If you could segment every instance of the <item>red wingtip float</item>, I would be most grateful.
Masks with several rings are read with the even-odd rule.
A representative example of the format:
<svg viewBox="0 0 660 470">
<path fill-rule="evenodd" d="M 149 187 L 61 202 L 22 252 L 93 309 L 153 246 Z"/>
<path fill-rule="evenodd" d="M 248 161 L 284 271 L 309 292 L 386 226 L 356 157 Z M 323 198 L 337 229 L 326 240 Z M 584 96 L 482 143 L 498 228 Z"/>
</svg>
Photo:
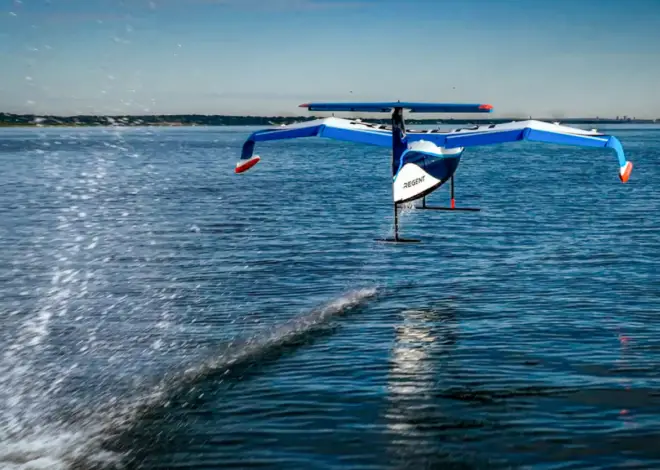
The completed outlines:
<svg viewBox="0 0 660 470">
<path fill-rule="evenodd" d="M 235 173 L 242 173 L 253 167 L 261 159 L 253 154 L 256 142 L 318 136 L 338 140 L 378 146 L 387 148 L 391 151 L 392 195 L 394 206 L 394 237 L 383 241 L 406 242 L 419 242 L 399 237 L 398 224 L 398 205 L 419 199 L 423 201 L 419 209 L 461 211 L 478 211 L 478 208 L 456 207 L 454 195 L 454 174 L 466 148 L 520 141 L 529 141 L 597 148 L 607 148 L 615 151 L 619 166 L 619 178 L 625 184 L 629 179 L 633 165 L 626 158 L 621 143 L 616 137 L 597 132 L 534 120 L 482 125 L 448 130 L 433 129 L 427 130 L 406 129 L 403 117 L 403 109 L 413 113 L 490 113 L 494 108 L 489 104 L 397 102 L 360 102 L 326 103 L 312 102 L 298 105 L 312 112 L 358 112 L 391 113 L 391 125 L 365 123 L 359 120 L 331 117 L 256 131 L 244 143 L 240 160 L 236 166 Z M 426 197 L 449 180 L 450 190 L 450 207 L 432 207 L 426 205 Z"/>
<path fill-rule="evenodd" d="M 619 177 L 620 175 L 620 180 L 625 184 L 628 180 L 632 171 L 633 167 L 633 166 L 632 162 L 628 161 L 627 161 L 625 165 L 626 166 L 621 167 Z"/>
<path fill-rule="evenodd" d="M 258 156 L 253 156 L 248 159 L 239 161 L 236 165 L 235 172 L 236 173 L 242 173 L 246 171 L 254 166 L 260 161 L 260 157 Z"/>
</svg>

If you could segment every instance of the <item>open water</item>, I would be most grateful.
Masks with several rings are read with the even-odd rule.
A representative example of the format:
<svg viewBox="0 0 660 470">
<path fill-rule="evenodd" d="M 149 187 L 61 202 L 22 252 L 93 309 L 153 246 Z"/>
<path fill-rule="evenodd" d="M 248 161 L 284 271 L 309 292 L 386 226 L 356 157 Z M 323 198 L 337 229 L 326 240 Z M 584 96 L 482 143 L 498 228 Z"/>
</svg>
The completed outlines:
<svg viewBox="0 0 660 470">
<path fill-rule="evenodd" d="M 660 194 L 654 184 L 660 176 L 660 129 L 616 128 L 634 168 L 629 184 L 620 184 L 615 156 L 610 151 L 525 143 L 468 150 L 456 175 L 456 205 L 482 207 L 476 214 L 407 209 L 401 217 L 402 235 L 423 239 L 416 245 L 378 244 L 373 239 L 392 234 L 392 219 L 389 153 L 382 149 L 318 139 L 261 144 L 257 149 L 263 161 L 243 176 L 232 171 L 249 128 L 0 129 L 0 469 L 128 468 L 416 469 L 431 468 L 660 468 Z M 448 204 L 448 187 L 431 195 L 429 204 Z"/>
</svg>

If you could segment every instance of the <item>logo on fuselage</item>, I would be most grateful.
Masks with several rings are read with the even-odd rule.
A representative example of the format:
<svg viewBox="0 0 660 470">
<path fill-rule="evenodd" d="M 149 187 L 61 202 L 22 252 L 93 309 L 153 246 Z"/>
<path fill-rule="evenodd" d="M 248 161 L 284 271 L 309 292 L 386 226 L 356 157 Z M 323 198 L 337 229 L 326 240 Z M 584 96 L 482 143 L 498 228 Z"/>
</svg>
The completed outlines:
<svg viewBox="0 0 660 470">
<path fill-rule="evenodd" d="M 424 176 L 419 177 L 410 181 L 404 182 L 403 187 L 404 189 L 412 187 L 423 182 L 425 178 L 425 174 Z"/>
</svg>

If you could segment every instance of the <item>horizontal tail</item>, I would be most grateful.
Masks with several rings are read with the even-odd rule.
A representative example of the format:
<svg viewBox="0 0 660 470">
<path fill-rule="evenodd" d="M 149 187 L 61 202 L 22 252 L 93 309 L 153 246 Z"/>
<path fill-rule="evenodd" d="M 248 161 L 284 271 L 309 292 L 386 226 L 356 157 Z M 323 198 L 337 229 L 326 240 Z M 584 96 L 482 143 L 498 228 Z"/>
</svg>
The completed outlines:
<svg viewBox="0 0 660 470">
<path fill-rule="evenodd" d="M 399 101 L 395 102 L 317 102 L 301 104 L 299 107 L 306 108 L 310 111 L 365 112 L 391 112 L 395 109 L 406 109 L 413 113 L 491 113 L 493 109 L 493 105 L 478 103 L 437 103 L 415 102 L 404 102 Z"/>
</svg>

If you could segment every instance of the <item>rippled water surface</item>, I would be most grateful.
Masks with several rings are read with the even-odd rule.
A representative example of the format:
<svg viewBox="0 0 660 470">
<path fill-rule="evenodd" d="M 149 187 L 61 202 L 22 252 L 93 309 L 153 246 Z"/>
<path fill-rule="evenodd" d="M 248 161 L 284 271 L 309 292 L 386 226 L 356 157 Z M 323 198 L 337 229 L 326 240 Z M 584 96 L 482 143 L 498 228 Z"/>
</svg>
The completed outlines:
<svg viewBox="0 0 660 470">
<path fill-rule="evenodd" d="M 660 196 L 653 184 L 660 176 L 660 130 L 616 130 L 635 167 L 629 184 L 619 183 L 615 156 L 608 151 L 525 143 L 468 150 L 456 175 L 456 204 L 482 207 L 481 213 L 408 210 L 401 217 L 402 234 L 423 239 L 420 245 L 392 245 L 373 242 L 393 230 L 388 151 L 319 139 L 269 143 L 257 147 L 263 162 L 244 175 L 232 171 L 249 128 L 108 129 L 0 129 L 0 415 L 0 468 L 252 468 L 360 469 L 423 468 L 660 468 Z M 429 204 L 447 204 L 449 190 L 443 187 L 429 198 Z"/>
</svg>

